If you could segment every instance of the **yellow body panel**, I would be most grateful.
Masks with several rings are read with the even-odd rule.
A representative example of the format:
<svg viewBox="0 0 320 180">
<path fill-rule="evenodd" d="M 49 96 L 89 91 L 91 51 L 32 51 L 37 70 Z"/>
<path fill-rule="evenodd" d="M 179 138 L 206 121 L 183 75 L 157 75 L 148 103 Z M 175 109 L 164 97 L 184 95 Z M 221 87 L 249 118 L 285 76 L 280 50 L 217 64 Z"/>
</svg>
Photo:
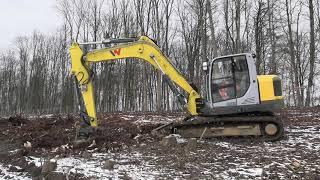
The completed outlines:
<svg viewBox="0 0 320 180">
<path fill-rule="evenodd" d="M 274 82 L 273 84 L 274 78 L 278 78 L 278 76 L 276 75 L 258 75 L 257 77 L 259 84 L 260 101 L 262 102 L 267 101 L 282 100 L 283 98 L 283 96 L 275 96 L 274 87 Z"/>
<path fill-rule="evenodd" d="M 176 84 L 188 93 L 189 97 L 188 98 L 187 109 L 191 115 L 197 115 L 196 106 L 196 99 L 201 97 L 190 85 L 187 81 L 173 66 L 165 55 L 161 51 L 157 45 L 150 39 L 148 37 L 142 36 L 138 41 L 127 43 L 109 48 L 100 49 L 91 51 L 86 54 L 84 59 L 82 59 L 83 55 L 83 52 L 80 47 L 77 43 L 73 43 L 70 49 L 71 61 L 72 64 L 71 73 L 76 76 L 77 79 L 82 88 L 81 89 L 87 112 L 91 119 L 91 126 L 97 126 L 96 114 L 92 81 L 90 78 L 90 63 L 120 59 L 129 58 L 135 58 L 147 61 L 149 63 L 157 69 L 161 70 L 165 74 Z"/>
</svg>

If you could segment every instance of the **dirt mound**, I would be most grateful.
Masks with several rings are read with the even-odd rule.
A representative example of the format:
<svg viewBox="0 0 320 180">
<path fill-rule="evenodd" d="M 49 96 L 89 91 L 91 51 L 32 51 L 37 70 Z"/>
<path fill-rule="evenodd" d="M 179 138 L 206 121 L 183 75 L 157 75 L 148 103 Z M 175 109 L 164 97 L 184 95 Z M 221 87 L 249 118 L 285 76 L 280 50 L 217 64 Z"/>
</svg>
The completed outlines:
<svg viewBox="0 0 320 180">
<path fill-rule="evenodd" d="M 30 120 L 19 116 L 17 117 L 12 117 L 8 118 L 8 127 L 2 126 L 2 131 L 6 131 L 7 138 L 13 142 L 22 144 L 28 141 L 31 143 L 33 148 L 49 148 L 62 145 L 67 143 L 71 141 L 70 137 L 72 129 L 72 125 L 74 124 L 75 120 L 70 116 L 56 116 L 48 118 L 39 118 Z"/>
<path fill-rule="evenodd" d="M 155 124 L 151 125 L 146 124 L 142 125 L 135 124 L 134 121 L 129 121 L 124 119 L 117 116 L 113 116 L 112 121 L 105 121 L 101 122 L 94 138 L 97 145 L 104 148 L 108 149 L 113 148 L 118 148 L 124 145 L 128 146 L 131 145 L 136 142 L 135 139 L 138 135 L 148 134 L 152 131 L 151 130 L 157 127 Z"/>
<path fill-rule="evenodd" d="M 79 117 L 72 115 L 63 116 L 61 115 L 54 115 L 56 116 L 34 118 L 34 117 L 29 119 L 19 116 L 10 117 L 1 121 L 0 129 L 3 133 L 2 134 L 13 143 L 20 144 L 21 147 L 25 142 L 30 142 L 32 146 L 31 148 L 35 150 L 40 150 L 41 148 L 50 149 L 60 147 L 64 145 L 68 145 L 71 146 L 74 141 L 79 122 Z M 134 138 L 139 135 L 144 134 L 148 134 L 154 128 L 158 126 L 158 124 L 141 124 L 135 123 L 135 120 L 123 118 L 123 114 L 118 113 L 116 114 L 105 115 L 99 117 L 100 121 L 99 126 L 94 137 L 97 147 L 109 149 L 112 148 L 118 148 L 124 145 L 129 145 L 135 142 Z"/>
<path fill-rule="evenodd" d="M 28 124 L 29 122 L 30 121 L 26 118 L 21 116 L 22 115 L 19 115 L 15 116 L 9 117 L 8 122 L 13 126 L 20 126 L 24 124 Z"/>
</svg>

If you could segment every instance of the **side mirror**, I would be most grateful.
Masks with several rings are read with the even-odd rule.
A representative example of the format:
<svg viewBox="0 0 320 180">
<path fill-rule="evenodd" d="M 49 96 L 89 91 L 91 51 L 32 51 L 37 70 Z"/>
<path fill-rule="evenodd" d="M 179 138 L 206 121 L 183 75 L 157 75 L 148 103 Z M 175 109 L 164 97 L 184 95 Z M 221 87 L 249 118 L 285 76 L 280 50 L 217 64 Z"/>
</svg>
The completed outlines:
<svg viewBox="0 0 320 180">
<path fill-rule="evenodd" d="M 206 60 L 204 63 L 203 61 L 202 67 L 203 71 L 207 71 L 208 69 L 208 62 Z"/>
</svg>

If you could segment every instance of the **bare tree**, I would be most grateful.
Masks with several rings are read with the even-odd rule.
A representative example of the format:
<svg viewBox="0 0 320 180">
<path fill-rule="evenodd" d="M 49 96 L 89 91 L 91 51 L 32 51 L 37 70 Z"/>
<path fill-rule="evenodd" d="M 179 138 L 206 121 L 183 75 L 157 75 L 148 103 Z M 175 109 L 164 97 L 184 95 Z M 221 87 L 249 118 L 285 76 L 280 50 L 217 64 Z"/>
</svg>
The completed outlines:
<svg viewBox="0 0 320 180">
<path fill-rule="evenodd" d="M 274 0 L 269 0 L 267 1 L 268 15 L 268 34 L 270 45 L 271 51 L 269 67 L 270 67 L 270 74 L 276 74 L 277 72 L 277 62 L 275 58 L 276 58 L 276 33 L 275 28 L 276 30 L 275 24 L 274 9 L 276 8 Z"/>
<path fill-rule="evenodd" d="M 214 22 L 215 23 L 213 19 L 213 14 L 212 9 L 217 9 L 214 7 L 212 7 L 211 2 L 211 0 L 207 0 L 206 4 L 207 12 L 209 20 L 209 25 L 211 33 L 211 40 L 213 55 L 213 57 L 217 57 L 218 55 L 218 50 L 216 38 L 215 26 Z"/>
<path fill-rule="evenodd" d="M 287 20 L 286 18 L 288 30 L 288 40 L 289 48 L 290 62 L 292 67 L 294 79 L 294 83 L 292 83 L 295 97 L 294 96 L 295 105 L 301 105 L 300 101 L 298 100 L 297 102 L 297 98 L 301 99 L 300 98 L 301 96 L 300 91 L 298 75 L 297 76 L 298 69 L 296 63 L 295 56 L 295 52 L 293 36 L 292 27 L 292 13 L 290 7 L 291 5 L 288 0 L 285 1 Z M 295 72 L 297 73 L 294 73 Z"/>
<path fill-rule="evenodd" d="M 314 8 L 313 1 L 311 0 L 309 0 L 309 4 L 310 30 L 310 51 L 309 49 L 310 55 L 310 68 L 309 73 L 307 90 L 306 95 L 306 100 L 305 104 L 306 106 L 310 106 L 311 89 L 313 85 L 314 80 L 314 76 L 315 52 L 315 36 L 314 19 Z"/>
<path fill-rule="evenodd" d="M 233 1 L 235 2 L 235 6 L 236 12 L 235 17 L 236 33 L 235 49 L 234 52 L 236 53 L 240 53 L 241 51 L 241 47 L 240 30 L 240 23 L 241 17 L 240 19 L 241 13 L 241 0 L 235 0 L 237 1 Z"/>
<path fill-rule="evenodd" d="M 263 1 L 259 0 L 258 2 L 256 15 L 254 21 L 255 43 L 256 51 L 256 65 L 257 73 L 260 74 L 260 67 L 262 62 L 263 48 L 263 47 L 265 43 L 264 39 L 265 39 L 264 33 L 265 19 L 266 12 L 265 4 Z M 265 69 L 265 66 L 262 68 Z M 263 71 L 264 73 L 266 72 L 264 71 Z"/>
</svg>

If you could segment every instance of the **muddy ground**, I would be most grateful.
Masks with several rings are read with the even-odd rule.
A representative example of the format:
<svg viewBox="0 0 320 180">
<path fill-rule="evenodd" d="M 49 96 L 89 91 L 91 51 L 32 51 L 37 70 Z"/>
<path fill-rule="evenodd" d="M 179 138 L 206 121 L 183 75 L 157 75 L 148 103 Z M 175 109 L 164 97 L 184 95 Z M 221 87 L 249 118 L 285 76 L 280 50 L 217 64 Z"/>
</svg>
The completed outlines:
<svg viewBox="0 0 320 180">
<path fill-rule="evenodd" d="M 150 134 L 152 129 L 164 123 L 182 119 L 185 115 L 181 113 L 116 113 L 99 115 L 100 127 L 93 142 L 82 147 L 73 147 L 73 142 L 78 124 L 78 117 L 73 115 L 20 116 L 4 117 L 0 118 L 0 179 L 39 179 L 43 177 L 47 179 L 171 179 L 287 179 L 320 179 L 320 108 L 309 108 L 307 109 L 287 109 L 277 113 L 282 119 L 286 127 L 286 136 L 281 141 L 273 142 L 253 142 L 241 139 L 232 139 L 228 138 L 204 140 L 185 139 L 173 134 L 168 144 Z"/>
</svg>

